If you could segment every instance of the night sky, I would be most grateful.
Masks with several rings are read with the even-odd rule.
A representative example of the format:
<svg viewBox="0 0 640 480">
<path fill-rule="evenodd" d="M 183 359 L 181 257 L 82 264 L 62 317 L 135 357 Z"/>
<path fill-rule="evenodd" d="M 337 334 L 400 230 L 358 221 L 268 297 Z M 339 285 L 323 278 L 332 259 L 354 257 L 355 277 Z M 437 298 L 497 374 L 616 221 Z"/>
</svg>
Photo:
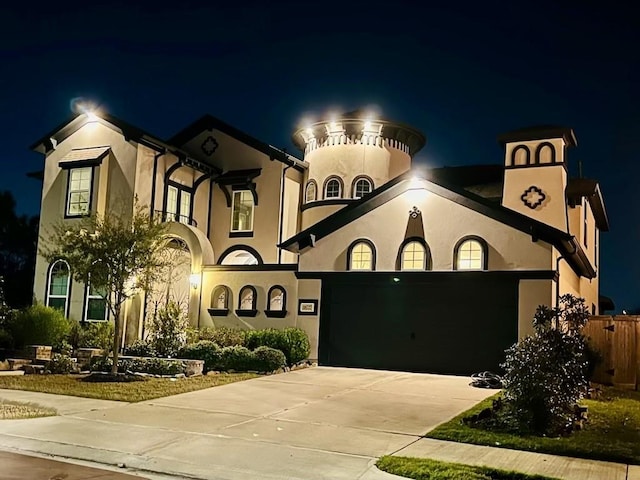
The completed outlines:
<svg viewBox="0 0 640 480">
<path fill-rule="evenodd" d="M 420 2 L 241 2 L 115 2 L 50 2 L 48 7 L 21 1 L 18 7 L 0 7 L 0 122 L 3 147 L 1 160 L 6 172 L 0 178 L 0 190 L 10 189 L 17 199 L 19 213 L 38 213 L 41 185 L 24 174 L 41 168 L 43 159 L 27 147 L 71 115 L 70 102 L 79 96 L 93 101 L 113 115 L 165 139 L 207 112 L 269 143 L 296 153 L 289 136 L 303 119 L 363 107 L 375 108 L 389 118 L 407 123 L 423 131 L 429 140 L 415 161 L 430 166 L 503 163 L 503 154 L 495 138 L 500 133 L 530 125 L 557 124 L 575 128 L 579 147 L 569 151 L 570 173 L 578 175 L 578 161 L 582 160 L 584 177 L 599 179 L 612 229 L 601 236 L 602 293 L 613 298 L 618 311 L 640 308 L 640 256 L 636 255 L 640 226 L 638 186 L 640 139 L 640 18 L 632 8 L 604 2 L 438 2 L 438 7 L 412 6 Z"/>
</svg>

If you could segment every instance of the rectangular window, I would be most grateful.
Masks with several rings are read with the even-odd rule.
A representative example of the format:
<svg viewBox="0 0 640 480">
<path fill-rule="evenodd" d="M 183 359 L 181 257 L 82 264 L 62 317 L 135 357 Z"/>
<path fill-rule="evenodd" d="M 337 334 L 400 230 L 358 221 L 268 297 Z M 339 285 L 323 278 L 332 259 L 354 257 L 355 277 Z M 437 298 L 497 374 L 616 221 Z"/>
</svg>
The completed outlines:
<svg viewBox="0 0 640 480">
<path fill-rule="evenodd" d="M 254 204 L 252 193 L 249 190 L 233 191 L 232 215 L 231 226 L 231 232 L 253 231 L 253 226 Z"/>
<path fill-rule="evenodd" d="M 178 188 L 174 186 L 168 186 L 167 194 L 166 215 L 166 221 L 175 221 L 177 216 L 178 208 Z"/>
<path fill-rule="evenodd" d="M 103 295 L 104 292 L 94 288 L 89 282 L 87 289 L 85 316 L 85 321 L 103 321 L 107 320 L 107 303 Z"/>
<path fill-rule="evenodd" d="M 191 224 L 191 200 L 192 196 L 191 192 L 186 190 L 186 187 L 175 184 L 173 185 L 168 185 L 167 190 L 166 221 L 177 221 L 186 224 Z"/>
<path fill-rule="evenodd" d="M 180 214 L 179 221 L 183 223 L 189 224 L 191 203 L 191 193 L 185 191 L 181 191 L 180 200 Z"/>
<path fill-rule="evenodd" d="M 92 179 L 93 167 L 78 168 L 70 169 L 68 173 L 68 192 L 66 210 L 66 216 L 80 216 L 89 214 L 92 190 Z"/>
</svg>

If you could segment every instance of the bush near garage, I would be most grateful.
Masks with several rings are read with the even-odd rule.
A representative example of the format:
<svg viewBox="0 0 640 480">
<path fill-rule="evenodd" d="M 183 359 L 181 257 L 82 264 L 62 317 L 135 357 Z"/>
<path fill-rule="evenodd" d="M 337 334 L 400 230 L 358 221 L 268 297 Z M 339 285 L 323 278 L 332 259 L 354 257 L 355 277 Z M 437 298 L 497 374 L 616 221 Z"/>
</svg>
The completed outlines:
<svg viewBox="0 0 640 480">
<path fill-rule="evenodd" d="M 254 349 L 261 346 L 265 346 L 279 350 L 285 354 L 287 365 L 293 365 L 308 358 L 310 351 L 310 344 L 307 334 L 302 329 L 290 327 L 281 330 L 279 329 L 247 330 L 245 334 L 245 346 L 250 349 Z"/>
</svg>

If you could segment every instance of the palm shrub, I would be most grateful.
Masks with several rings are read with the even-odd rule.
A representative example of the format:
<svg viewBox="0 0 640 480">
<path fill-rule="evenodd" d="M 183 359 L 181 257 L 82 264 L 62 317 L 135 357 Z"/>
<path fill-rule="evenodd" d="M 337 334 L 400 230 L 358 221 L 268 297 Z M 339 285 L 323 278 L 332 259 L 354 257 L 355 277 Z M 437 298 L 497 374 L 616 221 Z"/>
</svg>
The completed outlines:
<svg viewBox="0 0 640 480">
<path fill-rule="evenodd" d="M 520 432 L 528 433 L 556 435 L 570 429 L 575 415 L 574 410 L 576 404 L 584 395 L 588 388 L 588 374 L 590 369 L 588 344 L 582 330 L 588 319 L 588 311 L 582 299 L 569 295 L 565 295 L 560 298 L 560 308 L 554 309 L 544 306 L 539 306 L 534 317 L 535 334 L 523 339 L 507 350 L 505 362 L 502 366 L 506 372 L 503 378 L 504 388 L 503 394 L 506 411 L 505 417 L 511 420 Z"/>
</svg>

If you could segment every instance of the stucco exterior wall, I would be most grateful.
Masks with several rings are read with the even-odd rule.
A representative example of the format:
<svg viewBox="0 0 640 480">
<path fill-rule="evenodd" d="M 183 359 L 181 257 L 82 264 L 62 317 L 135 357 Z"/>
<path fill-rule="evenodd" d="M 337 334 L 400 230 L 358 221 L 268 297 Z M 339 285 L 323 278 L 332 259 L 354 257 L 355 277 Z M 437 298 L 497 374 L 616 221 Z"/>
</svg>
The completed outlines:
<svg viewBox="0 0 640 480">
<path fill-rule="evenodd" d="M 280 197 L 280 187 L 282 171 L 284 164 L 270 161 L 265 155 L 260 154 L 263 160 L 261 175 L 254 180 L 258 197 L 258 205 L 254 206 L 253 235 L 248 237 L 230 237 L 231 220 L 232 208 L 227 206 L 226 199 L 220 188 L 216 188 L 213 193 L 210 240 L 216 253 L 216 263 L 224 251 L 233 246 L 244 245 L 252 247 L 260 254 L 264 263 L 269 264 L 277 263 L 278 257 L 277 247 L 279 235 Z"/>
<path fill-rule="evenodd" d="M 526 280 L 522 279 L 519 283 L 518 320 L 518 338 L 522 338 L 526 336 L 534 333 L 533 324 L 533 320 L 536 310 L 539 305 L 545 305 L 550 306 L 555 304 L 555 282 L 551 280 Z"/>
<path fill-rule="evenodd" d="M 62 169 L 58 166 L 59 161 L 72 150 L 100 146 L 109 146 L 111 150 L 107 157 L 93 169 L 91 210 L 103 215 L 106 210 L 131 212 L 136 181 L 138 150 L 138 144 L 126 141 L 121 134 L 98 122 L 89 122 L 57 145 L 45 158 L 40 219 L 40 236 L 38 244 L 39 251 L 44 245 L 52 225 L 64 219 L 67 193 L 68 170 Z M 34 295 L 37 301 L 45 303 L 46 299 L 47 275 L 49 264 L 38 254 L 36 261 L 34 284 Z M 83 319 L 83 312 L 85 292 L 84 285 L 73 282 L 70 293 L 69 316 L 79 320 Z M 71 218 L 63 220 L 71 224 L 78 220 Z"/>
<path fill-rule="evenodd" d="M 505 172 L 502 203 L 506 207 L 546 224 L 550 225 L 564 232 L 568 232 L 567 217 L 567 208 L 565 196 L 565 190 L 567 183 L 567 173 L 562 165 L 555 166 L 541 166 L 526 168 L 507 169 Z M 533 209 L 528 207 L 521 198 L 524 192 L 533 186 L 541 189 L 546 198 L 540 205 Z"/>
<path fill-rule="evenodd" d="M 347 266 L 347 249 L 354 240 L 364 238 L 372 241 L 376 248 L 376 271 L 396 271 L 396 262 L 400 246 L 404 240 L 410 211 L 414 205 L 421 211 L 426 241 L 431 251 L 433 270 L 453 270 L 454 245 L 464 236 L 476 235 L 484 239 L 488 246 L 488 270 L 553 270 L 549 245 L 541 241 L 533 242 L 530 236 L 421 188 L 406 192 L 317 242 L 315 247 L 301 254 L 299 263 L 301 271 L 345 271 Z"/>
</svg>

